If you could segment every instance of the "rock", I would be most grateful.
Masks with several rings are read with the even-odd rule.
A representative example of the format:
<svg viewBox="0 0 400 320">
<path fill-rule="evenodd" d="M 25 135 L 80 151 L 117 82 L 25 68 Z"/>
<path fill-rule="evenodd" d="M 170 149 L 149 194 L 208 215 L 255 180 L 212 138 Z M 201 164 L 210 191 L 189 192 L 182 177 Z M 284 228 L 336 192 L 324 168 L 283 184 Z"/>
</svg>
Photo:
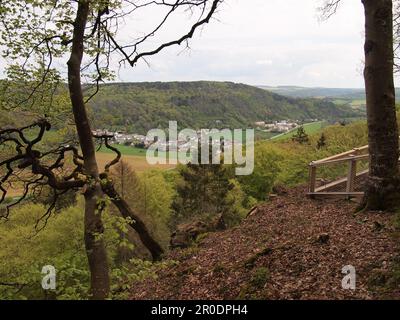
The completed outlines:
<svg viewBox="0 0 400 320">
<path fill-rule="evenodd" d="M 203 233 L 207 232 L 208 229 L 206 224 L 201 221 L 196 221 L 196 222 L 184 224 L 178 226 L 175 232 L 172 233 L 170 243 L 170 248 L 184 248 L 189 247 L 191 243 L 195 240 L 197 236 Z"/>
<path fill-rule="evenodd" d="M 319 235 L 316 240 L 317 243 L 324 244 L 328 243 L 328 242 L 330 238 L 329 234 L 325 233 L 323 233 Z"/>
<path fill-rule="evenodd" d="M 369 274 L 369 276 L 367 282 L 370 287 L 381 287 L 386 285 L 390 278 L 390 274 L 389 271 L 383 269 L 379 269 L 377 268 L 378 269 L 373 269 Z"/>
<path fill-rule="evenodd" d="M 200 220 L 189 223 L 178 225 L 176 231 L 172 233 L 170 243 L 170 248 L 186 248 L 190 246 L 196 239 L 199 235 L 209 232 L 213 231 L 222 230 L 226 229 L 226 225 L 223 218 L 222 214 L 219 215 L 210 222 L 208 224 Z"/>
<path fill-rule="evenodd" d="M 375 231 L 382 231 L 380 230 L 384 229 L 384 225 L 376 221 L 374 221 L 372 227 L 374 232 Z"/>
</svg>

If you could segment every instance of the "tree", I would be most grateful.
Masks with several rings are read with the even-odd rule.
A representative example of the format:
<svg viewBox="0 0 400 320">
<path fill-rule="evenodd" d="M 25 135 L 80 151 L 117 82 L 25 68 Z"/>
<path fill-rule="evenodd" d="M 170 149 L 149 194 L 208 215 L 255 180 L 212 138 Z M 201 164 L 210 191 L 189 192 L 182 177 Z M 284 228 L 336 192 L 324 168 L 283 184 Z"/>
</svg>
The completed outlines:
<svg viewBox="0 0 400 320">
<path fill-rule="evenodd" d="M 392 10 L 393 4 L 391 0 L 374 1 L 370 0 L 364 0 L 366 25 L 365 56 L 365 68 L 364 72 L 367 102 L 367 112 L 369 136 L 370 168 L 368 184 L 364 201 L 365 208 L 374 209 L 389 209 L 398 205 L 400 200 L 399 185 L 400 180 L 398 167 L 399 151 L 399 137 L 396 117 L 395 96 L 393 73 L 394 62 L 393 51 L 393 15 Z"/>
<path fill-rule="evenodd" d="M 365 17 L 365 43 L 364 47 L 365 59 L 365 67 L 364 72 L 367 106 L 368 138 L 370 158 L 369 177 L 364 198 L 360 208 L 369 209 L 391 209 L 399 205 L 400 197 L 400 181 L 398 165 L 399 153 L 399 137 L 396 116 L 394 79 L 393 75 L 394 65 L 393 22 L 393 0 L 362 0 Z M 335 12 L 341 0 L 328 1 L 324 8 L 324 16 L 330 16 Z"/>
<path fill-rule="evenodd" d="M 239 176 L 238 179 L 242 186 L 243 190 L 247 196 L 255 199 L 258 201 L 264 201 L 268 199 L 268 195 L 270 194 L 280 170 L 279 163 L 283 158 L 280 151 L 272 146 L 260 144 L 255 147 L 254 164 L 254 170 L 251 175 L 243 176 Z"/>
<path fill-rule="evenodd" d="M 66 62 L 69 95 L 74 122 L 79 142 L 79 146 L 64 143 L 54 150 L 43 152 L 36 149 L 44 135 L 51 127 L 47 114 L 40 111 L 42 118 L 31 125 L 18 128 L 0 130 L 0 143 L 13 146 L 15 154 L 1 162 L 1 193 L 0 202 L 4 201 L 7 193 L 6 184 L 21 170 L 30 170 L 34 177 L 25 183 L 23 200 L 34 186 L 47 184 L 56 191 L 53 201 L 57 201 L 57 195 L 71 189 L 82 190 L 85 200 L 84 235 L 91 277 L 91 294 L 94 299 L 105 299 L 108 295 L 110 286 L 107 259 L 103 238 L 104 228 L 101 214 L 105 206 L 104 195 L 108 196 L 124 217 L 132 218 L 131 226 L 137 231 L 155 259 L 160 257 L 162 250 L 149 233 L 146 227 L 116 191 L 108 176 L 109 168 L 120 160 L 120 154 L 101 171 L 96 161 L 94 139 L 98 138 L 108 146 L 109 136 L 93 136 L 86 107 L 87 102 L 98 92 L 100 83 L 112 78 L 110 66 L 115 54 L 119 55 L 121 65 L 135 66 L 138 61 L 156 54 L 166 48 L 187 42 L 199 27 L 209 22 L 222 0 L 183 0 L 161 1 L 95 0 L 58 1 L 54 0 L 13 0 L 0 2 L 0 43 L 4 57 L 11 62 L 7 70 L 9 95 L 16 101 L 9 107 L 30 109 L 35 106 L 47 105 L 49 110 L 53 107 L 54 97 L 63 86 L 62 70 L 56 70 L 55 65 Z M 189 11 L 195 22 L 190 28 L 188 32 L 177 39 L 162 43 L 148 51 L 142 49 L 148 39 L 158 33 L 175 13 L 183 10 Z M 163 9 L 165 14 L 151 31 L 140 36 L 130 35 L 129 39 L 136 40 L 127 42 L 118 37 L 118 31 L 124 20 L 151 8 Z M 72 154 L 74 169 L 69 174 L 65 174 L 64 160 L 68 154 Z M 93 80 L 94 86 L 91 90 L 83 90 L 83 76 Z M 35 128 L 40 132 L 30 141 L 27 132 Z M 48 218 L 51 213 L 50 209 L 44 216 Z M 59 173 L 64 167 L 64 172 Z"/>
<path fill-rule="evenodd" d="M 317 149 L 321 149 L 325 147 L 326 145 L 326 138 L 324 133 L 322 133 L 317 143 L 316 147 Z"/>
<path fill-rule="evenodd" d="M 168 245 L 170 233 L 168 227 L 168 223 L 171 213 L 171 205 L 174 192 L 174 183 L 165 181 L 164 172 L 160 170 L 147 170 L 139 174 L 126 162 L 122 159 L 113 169 L 110 175 L 114 183 L 115 188 L 132 209 L 149 228 L 149 230 L 162 247 L 166 247 Z M 128 238 L 135 246 L 135 252 L 126 252 L 125 248 L 121 250 L 123 254 L 121 258 L 125 257 L 130 258 L 136 253 L 141 257 L 147 257 L 146 248 L 140 243 L 140 239 L 132 232 L 128 232 Z M 126 233 L 121 233 L 124 238 Z"/>
<path fill-rule="evenodd" d="M 303 125 L 301 125 L 297 130 L 295 135 L 292 137 L 292 141 L 298 142 L 298 143 L 302 144 L 307 143 L 309 142 L 309 138 L 305 130 Z"/>
<path fill-rule="evenodd" d="M 232 206 L 232 202 L 226 195 L 235 187 L 230 180 L 230 174 L 228 169 L 221 164 L 194 164 L 190 163 L 186 166 L 181 166 L 179 169 L 181 180 L 177 185 L 177 194 L 172 204 L 173 214 L 171 223 L 173 227 L 194 217 L 201 218 L 207 218 L 214 217 L 219 214 L 223 216 L 228 213 Z"/>
<path fill-rule="evenodd" d="M 114 187 L 120 195 L 129 205 L 135 212 L 139 212 L 137 206 L 131 204 L 136 199 L 141 199 L 140 190 L 140 186 L 139 179 L 135 171 L 122 159 L 118 164 L 116 164 L 110 174 L 110 178 L 113 179 Z M 132 250 L 128 247 L 119 247 L 115 259 L 118 265 L 128 261 L 138 253 Z M 128 243 L 134 244 L 136 249 L 140 244 L 136 243 L 136 238 L 131 229 L 127 232 L 119 232 L 120 239 L 122 240 L 126 239 Z M 117 214 L 114 210 L 110 210 L 113 214 Z M 127 222 L 129 223 L 129 219 Z"/>
</svg>

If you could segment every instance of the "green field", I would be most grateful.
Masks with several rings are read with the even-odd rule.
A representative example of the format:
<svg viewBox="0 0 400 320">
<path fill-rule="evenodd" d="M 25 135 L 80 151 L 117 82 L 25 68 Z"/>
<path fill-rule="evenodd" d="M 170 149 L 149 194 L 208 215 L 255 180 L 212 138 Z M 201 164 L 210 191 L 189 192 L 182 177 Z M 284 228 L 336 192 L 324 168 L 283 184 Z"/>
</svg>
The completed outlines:
<svg viewBox="0 0 400 320">
<path fill-rule="evenodd" d="M 365 99 L 336 99 L 331 101 L 336 105 L 345 105 L 349 106 L 354 109 L 365 109 L 366 101 Z"/>
<path fill-rule="evenodd" d="M 318 132 L 325 126 L 326 122 L 325 121 L 321 121 L 319 122 L 315 122 L 304 124 L 303 126 L 307 134 L 313 134 Z M 288 139 L 292 137 L 297 131 L 297 128 L 286 133 L 280 134 L 275 136 L 270 139 L 276 141 Z"/>
<path fill-rule="evenodd" d="M 349 105 L 351 102 L 351 100 L 347 99 L 336 99 L 331 101 L 336 105 Z"/>
<path fill-rule="evenodd" d="M 272 138 L 277 135 L 273 133 L 260 130 L 255 130 L 255 140 L 267 140 Z"/>
<path fill-rule="evenodd" d="M 142 156 L 146 156 L 146 149 L 136 148 L 137 147 L 127 146 L 123 145 L 113 144 L 113 147 L 117 148 L 121 153 L 125 155 Z M 99 150 L 99 152 L 104 153 L 114 153 L 112 150 L 108 149 L 104 146 Z"/>
<path fill-rule="evenodd" d="M 146 157 L 147 149 L 145 149 L 129 146 L 121 145 L 117 144 L 113 144 L 112 146 L 118 149 L 123 155 L 132 156 L 139 156 Z M 108 149 L 104 146 L 97 152 L 102 153 L 114 153 L 112 150 Z M 160 150 L 160 155 L 162 155 L 166 153 Z"/>
<path fill-rule="evenodd" d="M 360 108 L 365 107 L 366 103 L 366 100 L 364 99 L 360 99 L 356 100 L 352 100 L 350 104 L 351 107 L 354 108 Z"/>
</svg>

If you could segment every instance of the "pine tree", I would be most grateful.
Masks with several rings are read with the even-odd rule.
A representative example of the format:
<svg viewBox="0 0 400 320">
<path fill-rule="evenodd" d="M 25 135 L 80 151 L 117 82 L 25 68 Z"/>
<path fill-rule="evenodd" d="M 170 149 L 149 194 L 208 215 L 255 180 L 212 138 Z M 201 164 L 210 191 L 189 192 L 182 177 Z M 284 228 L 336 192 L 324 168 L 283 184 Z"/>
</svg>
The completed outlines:
<svg viewBox="0 0 400 320">
<path fill-rule="evenodd" d="M 304 144 L 309 142 L 309 138 L 306 132 L 305 131 L 304 127 L 301 125 L 302 126 L 298 127 L 296 134 L 292 137 L 292 141 L 299 142 L 297 143 Z"/>
<path fill-rule="evenodd" d="M 321 149 L 325 147 L 326 145 L 326 138 L 324 134 L 325 133 L 322 133 L 319 140 L 318 139 L 317 146 L 316 145 L 317 149 Z"/>
<path fill-rule="evenodd" d="M 213 218 L 220 214 L 223 216 L 232 210 L 232 200 L 228 200 L 227 194 L 235 187 L 230 180 L 230 171 L 221 164 L 197 164 L 189 163 L 187 166 L 178 168 L 181 179 L 177 186 L 177 194 L 172 205 L 173 213 L 170 226 L 174 227 L 180 223 L 188 221 L 194 218 Z"/>
</svg>

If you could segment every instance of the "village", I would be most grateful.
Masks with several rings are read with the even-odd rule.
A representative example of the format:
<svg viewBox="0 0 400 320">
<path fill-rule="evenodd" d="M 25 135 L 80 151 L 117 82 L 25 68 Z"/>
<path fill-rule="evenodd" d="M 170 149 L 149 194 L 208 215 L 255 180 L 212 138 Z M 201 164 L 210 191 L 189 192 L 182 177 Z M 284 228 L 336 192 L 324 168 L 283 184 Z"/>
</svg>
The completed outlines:
<svg viewBox="0 0 400 320">
<path fill-rule="evenodd" d="M 276 121 L 261 121 L 255 122 L 255 127 L 256 125 L 257 129 L 262 130 L 266 132 L 277 133 L 285 133 L 295 129 L 304 123 L 304 121 L 294 120 L 280 120 Z M 315 122 L 320 121 L 317 119 L 309 119 L 305 122 L 309 123 L 311 122 Z"/>
<path fill-rule="evenodd" d="M 223 146 L 225 150 L 230 148 L 234 145 L 243 143 L 241 141 L 233 139 L 232 134 L 224 137 L 224 130 L 209 131 L 211 132 L 205 136 L 205 139 L 209 138 L 209 141 L 204 141 L 204 137 L 201 130 L 194 131 L 195 135 L 188 137 L 181 137 L 180 135 L 174 140 L 167 141 L 159 140 L 149 135 L 147 136 L 134 133 L 128 133 L 121 131 L 112 131 L 104 129 L 97 129 L 92 132 L 96 136 L 107 135 L 112 137 L 109 143 L 114 144 L 135 147 L 133 148 L 147 149 L 156 142 L 158 151 L 166 152 L 167 151 L 185 151 L 191 148 L 197 143 L 203 144 L 204 143 L 208 143 L 211 145 L 219 145 Z"/>
<path fill-rule="evenodd" d="M 113 144 L 128 146 L 143 149 L 147 149 L 158 140 L 153 137 L 119 130 L 113 131 L 106 129 L 97 129 L 92 131 L 94 135 L 108 135 L 114 137 L 109 141 Z M 298 120 L 279 120 L 275 121 L 258 121 L 254 123 L 255 129 L 276 134 L 280 134 L 289 132 L 301 126 L 305 122 Z M 177 139 L 165 142 L 161 141 L 158 142 L 158 150 L 161 151 L 186 150 L 190 148 L 196 140 L 201 143 L 202 130 L 196 130 L 196 136 L 190 137 L 178 137 Z M 224 130 L 216 130 L 214 134 L 210 134 L 211 144 L 216 144 L 221 143 L 221 135 Z M 223 140 L 223 144 L 226 149 L 237 143 L 241 143 L 241 141 L 236 141 L 231 137 L 225 137 Z M 320 121 L 317 119 L 307 119 L 307 123 Z"/>
</svg>

